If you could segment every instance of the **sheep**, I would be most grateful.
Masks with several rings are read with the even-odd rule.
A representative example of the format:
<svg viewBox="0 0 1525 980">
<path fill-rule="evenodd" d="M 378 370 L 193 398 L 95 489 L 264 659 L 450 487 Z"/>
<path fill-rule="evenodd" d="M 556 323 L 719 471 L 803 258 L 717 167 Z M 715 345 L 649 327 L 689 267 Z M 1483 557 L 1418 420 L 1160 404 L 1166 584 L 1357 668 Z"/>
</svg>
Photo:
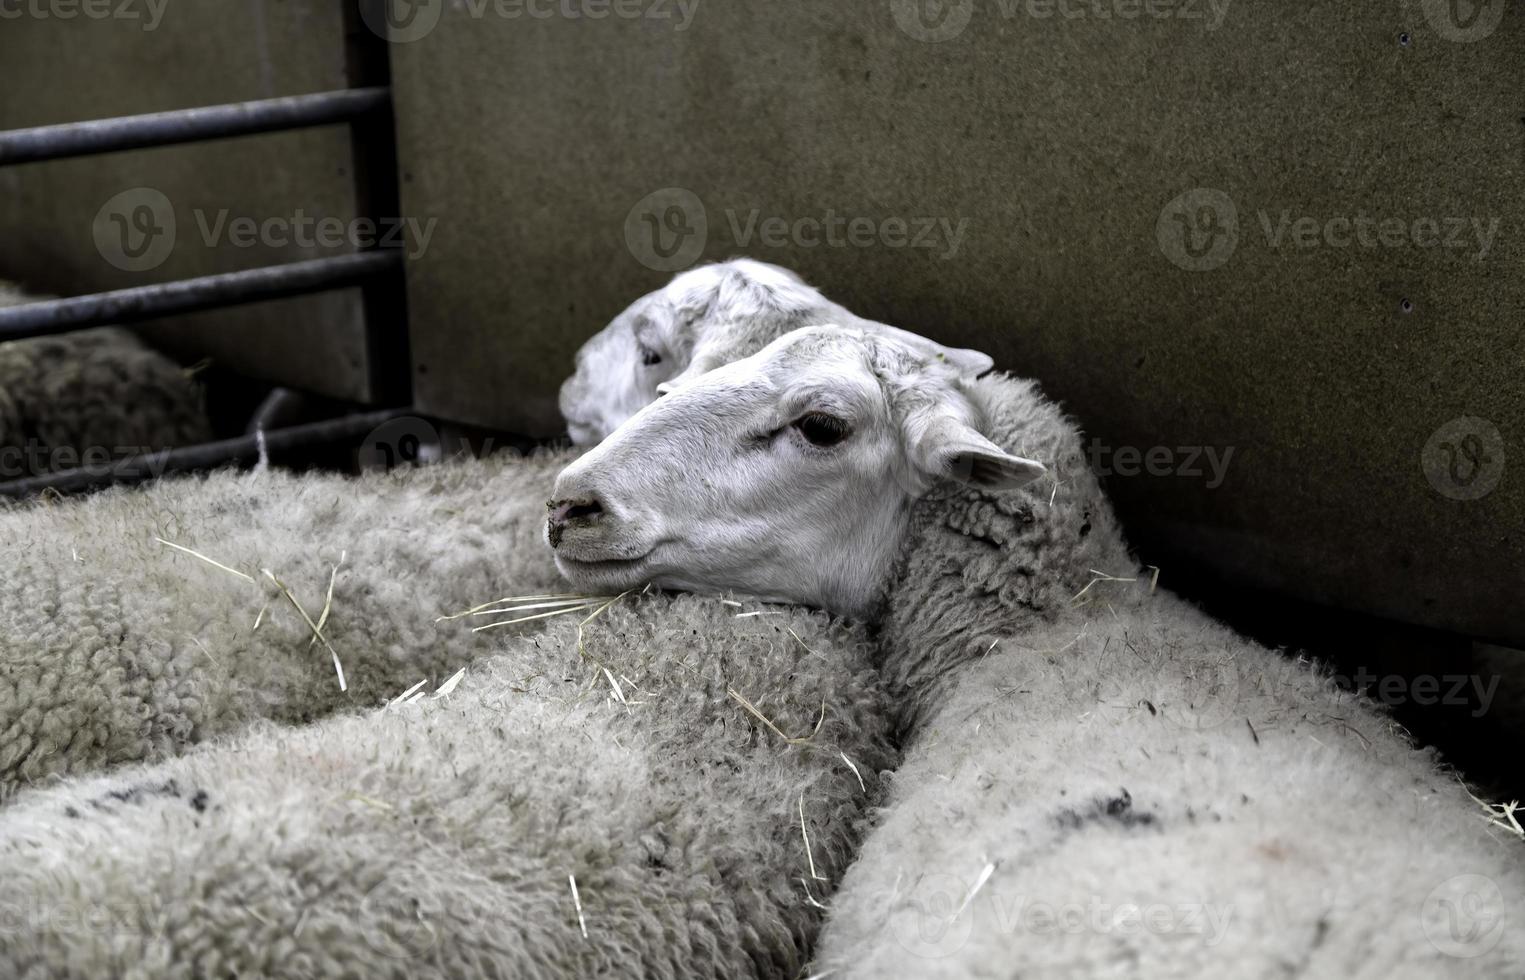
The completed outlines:
<svg viewBox="0 0 1525 980">
<path fill-rule="evenodd" d="M 741 610 L 733 600 L 633 595 L 603 606 L 597 618 L 555 618 L 541 635 L 492 632 L 459 643 L 490 648 L 449 694 L 289 729 L 266 723 L 178 758 L 24 793 L 0 814 L 0 975 L 19 979 L 76 976 L 511 977 L 795 977 L 806 961 L 834 883 L 849 862 L 891 754 L 888 708 L 865 632 L 807 610 Z"/>
<path fill-rule="evenodd" d="M 372 703 L 414 672 L 437 677 L 463 662 L 435 644 L 428 614 L 488 593 L 554 588 L 555 570 L 533 540 L 556 461 L 520 467 L 386 478 L 352 484 L 336 478 L 216 475 L 205 482 L 167 483 L 135 494 L 118 492 L 67 509 L 0 513 L 0 528 L 13 539 L 45 542 L 16 567 L 16 579 L 34 584 L 0 599 L 0 613 L 13 617 L 15 642 L 0 638 L 6 663 L 0 670 L 0 802 L 29 781 L 174 753 L 263 717 L 296 722 L 319 717 L 345 705 Z M 692 317 L 713 307 L 754 326 L 768 309 L 802 310 L 826 302 L 789 272 L 759 263 L 738 262 L 687 274 L 667 296 Z M 306 642 L 303 623 L 259 569 L 267 567 L 306 585 L 309 607 L 322 605 L 314 594 L 346 548 L 350 558 L 336 573 L 339 602 L 364 606 L 329 629 L 330 644 L 364 659 L 348 669 L 357 685 L 346 692 L 325 678 L 326 660 Z M 57 621 L 55 591 L 78 588 L 96 604 L 109 591 L 109 620 L 121 620 L 122 636 L 80 612 Z M 400 537 L 412 514 L 427 504 L 438 523 L 404 547 L 364 533 L 364 525 L 380 512 Z M 194 549 L 199 546 L 256 579 L 254 586 L 159 545 L 150 532 L 173 516 L 178 522 L 158 535 Z M 496 564 L 486 561 L 488 528 L 508 534 L 511 544 Z M 82 662 L 96 675 L 65 690 L 56 685 Z M 713 329 L 686 334 L 691 343 L 717 347 L 723 338 Z M 421 567 L 440 570 L 410 594 L 408 574 Z M 583 358 L 579 379 L 595 380 L 596 359 Z M 77 645 L 78 632 L 93 628 L 97 645 Z M 420 499 L 421 494 L 439 493 L 456 505 Z M 136 681 L 123 688 L 117 664 Z M 88 736 L 75 732 L 89 718 Z"/>
<path fill-rule="evenodd" d="M 183 369 L 124 329 L 110 327 L 0 343 L 0 479 L 15 479 L 83 465 L 99 466 L 122 457 L 206 441 L 212 436 L 198 387 Z M 0 308 L 40 299 L 0 281 Z"/>
<path fill-rule="evenodd" d="M 506 594 L 565 591 L 539 540 L 551 477 L 570 457 L 564 452 L 523 457 L 506 452 L 488 458 L 349 478 L 333 475 L 222 471 L 52 503 L 0 506 L 0 540 L 7 541 L 7 584 L 0 597 L 0 803 L 26 786 L 51 777 L 174 755 L 260 719 L 299 724 L 341 709 L 377 705 L 415 682 L 440 683 L 470 660 L 471 646 L 451 641 L 436 617 Z M 275 581 L 276 577 L 314 621 L 323 620 L 321 643 Z"/>
<path fill-rule="evenodd" d="M 1505 819 L 1490 828 L 1483 808 L 1382 714 L 1337 687 L 1325 673 L 1244 640 L 1172 596 L 1133 584 L 1109 586 L 1086 610 L 1004 641 L 983 660 L 968 665 L 928 710 L 895 778 L 892 795 L 834 902 L 813 969 L 838 975 L 943 977 L 1136 975 L 1163 978 L 1295 976 L 1516 977 L 1525 966 L 1525 876 Z"/>
<path fill-rule="evenodd" d="M 994 488 L 1021 486 L 1046 472 L 1037 461 L 1004 453 L 969 424 L 975 408 L 960 396 L 961 372 L 897 341 L 866 331 L 828 326 L 795 330 L 758 353 L 691 380 L 634 415 L 621 429 L 568 466 L 558 477 L 547 531 L 558 569 L 578 588 L 619 589 L 633 582 L 675 589 L 734 588 L 769 600 L 817 605 L 836 613 L 872 619 L 884 601 L 898 552 L 911 520 L 911 502 L 951 475 Z M 1033 453 L 1043 453 L 1058 436 L 1029 425 Z M 1097 561 L 1121 556 L 1105 554 L 1098 534 L 1082 550 Z M 1035 589 L 1064 588 L 1027 573 L 1018 584 Z"/>
<path fill-rule="evenodd" d="M 1518 975 L 1525 966 L 1525 852 L 1465 789 L 1369 705 L 1337 690 L 1326 674 L 1234 635 L 1154 584 L 1150 570 L 1137 567 L 1083 453 L 1079 430 L 1029 382 L 994 376 L 972 381 L 893 340 L 860 331 L 807 328 L 781 337 L 756 354 L 696 378 L 646 408 L 559 475 L 546 538 L 573 587 L 613 590 L 643 586 L 738 591 L 826 608 L 874 624 L 906 754 L 881 820 L 836 898 L 815 966 L 838 977 L 1135 974 L 1171 978 L 1235 975 Z M 1070 929 L 1073 908 L 1105 910 Z"/>
<path fill-rule="evenodd" d="M 826 298 L 789 269 L 745 258 L 701 266 L 679 274 L 665 287 L 639 298 L 581 347 L 576 356 L 576 371 L 561 386 L 559 403 L 574 445 L 595 444 L 661 393 L 707 371 L 750 354 L 790 330 L 812 324 L 839 323 L 876 331 L 921 347 L 974 375 L 990 370 L 993 360 L 978 351 L 944 347 L 905 331 L 858 317 Z"/>
</svg>

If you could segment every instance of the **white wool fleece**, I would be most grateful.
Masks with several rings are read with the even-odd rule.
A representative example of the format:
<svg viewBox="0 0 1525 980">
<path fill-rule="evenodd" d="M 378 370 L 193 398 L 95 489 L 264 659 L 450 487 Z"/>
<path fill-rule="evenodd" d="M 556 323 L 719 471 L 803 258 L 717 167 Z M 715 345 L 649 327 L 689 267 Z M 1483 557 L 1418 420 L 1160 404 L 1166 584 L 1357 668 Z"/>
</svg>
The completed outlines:
<svg viewBox="0 0 1525 980">
<path fill-rule="evenodd" d="M 1007 495 L 957 488 L 918 503 L 879 634 L 886 676 L 902 713 L 905 758 L 879 822 L 837 896 L 813 968 L 846 977 L 1142 976 L 1167 980 L 1231 977 L 1514 977 L 1525 975 L 1525 844 L 1490 823 L 1484 807 L 1371 704 L 1339 690 L 1323 670 L 1245 640 L 1164 591 L 1128 555 L 1109 505 L 1082 458 L 1080 432 L 1029 383 L 989 377 L 975 385 L 992 440 L 1052 463 L 1054 476 Z"/>
<path fill-rule="evenodd" d="M 807 959 L 830 895 L 855 851 L 865 816 L 891 764 L 888 711 L 864 632 L 797 608 L 751 617 L 716 599 L 631 595 L 577 632 L 577 616 L 557 619 L 542 633 L 462 633 L 458 646 L 492 649 L 446 697 L 289 728 L 268 724 L 163 763 L 25 793 L 0 814 L 0 976 L 18 978 L 123 976 L 456 977 L 796 977 Z"/>
<path fill-rule="evenodd" d="M 1489 824 L 1483 807 L 1379 712 L 1304 664 L 1245 640 L 1163 591 L 1149 597 L 1146 585 L 1110 585 L 1083 614 L 1033 628 L 958 672 L 913 735 L 882 816 L 834 901 L 814 968 L 844 977 L 1145 977 L 1174 980 L 1238 977 L 1507 978 L 1525 975 L 1525 844 Z"/>
<path fill-rule="evenodd" d="M 50 777 L 168 756 L 262 718 L 297 725 L 342 709 L 373 707 L 419 681 L 442 682 L 472 658 L 473 650 L 435 618 L 505 595 L 565 590 L 540 540 L 547 492 L 568 454 L 522 458 L 508 452 L 487 459 L 349 478 L 336 475 L 220 472 L 57 501 L 0 506 L 0 538 L 7 546 L 0 614 L 0 798 Z M 315 621 L 320 618 L 332 579 L 334 596 L 323 633 L 341 659 L 348 690 L 341 691 L 332 657 L 264 572 L 278 576 Z M 191 549 L 234 570 L 227 572 L 155 539 Z"/>
</svg>

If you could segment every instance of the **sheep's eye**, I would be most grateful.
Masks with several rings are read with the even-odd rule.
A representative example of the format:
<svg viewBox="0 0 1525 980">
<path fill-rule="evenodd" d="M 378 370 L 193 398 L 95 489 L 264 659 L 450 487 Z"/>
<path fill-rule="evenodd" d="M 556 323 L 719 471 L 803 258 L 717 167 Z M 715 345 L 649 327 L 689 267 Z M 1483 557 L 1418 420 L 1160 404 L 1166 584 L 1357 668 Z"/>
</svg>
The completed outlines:
<svg viewBox="0 0 1525 980">
<path fill-rule="evenodd" d="M 642 344 L 638 347 L 642 366 L 654 366 L 662 363 L 662 355 L 657 351 Z"/>
<path fill-rule="evenodd" d="M 820 447 L 829 447 L 842 442 L 850 433 L 850 427 L 847 422 L 837 417 L 820 412 L 809 412 L 794 422 L 794 427 L 813 445 Z"/>
</svg>

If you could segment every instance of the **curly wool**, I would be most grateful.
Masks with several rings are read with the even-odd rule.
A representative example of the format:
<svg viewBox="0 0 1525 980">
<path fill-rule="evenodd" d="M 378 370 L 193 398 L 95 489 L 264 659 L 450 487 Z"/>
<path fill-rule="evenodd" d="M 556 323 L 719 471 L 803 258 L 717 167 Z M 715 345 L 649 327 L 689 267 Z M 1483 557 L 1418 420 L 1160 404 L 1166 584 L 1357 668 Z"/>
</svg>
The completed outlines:
<svg viewBox="0 0 1525 980">
<path fill-rule="evenodd" d="M 888 583 L 880 628 L 886 677 L 901 703 L 903 727 L 913 729 L 924 707 L 937 702 L 945 680 L 970 661 L 983 657 L 1001 637 L 1053 621 L 1069 612 L 1072 598 L 1100 574 L 1131 577 L 1136 567 L 1111 506 L 1086 461 L 1081 430 L 1031 382 L 1002 376 L 965 383 L 987 435 L 1016 454 L 1044 461 L 1051 474 L 1016 493 L 992 493 L 946 484 L 916 504 L 899 562 Z"/>
<path fill-rule="evenodd" d="M 6 478 L 36 475 L 81 464 L 96 465 L 125 456 L 208 441 L 212 434 L 198 387 L 176 363 L 150 348 L 126 329 L 109 327 L 0 343 L 0 457 Z M 0 306 L 9 306 L 37 299 L 0 282 Z"/>
<path fill-rule="evenodd" d="M 814 968 L 847 977 L 1146 976 L 1167 980 L 1229 976 L 1519 976 L 1525 968 L 1525 846 L 1489 825 L 1482 807 L 1370 704 L 1341 691 L 1319 670 L 1246 640 L 1151 584 L 1149 570 L 1135 567 L 1095 478 L 1078 461 L 1080 434 L 1030 383 L 988 378 L 975 386 L 994 440 L 1015 452 L 1061 463 L 1058 480 L 1002 497 L 964 488 L 920 504 L 879 637 L 893 696 L 904 705 L 905 756 L 876 827 L 837 895 Z"/>
<path fill-rule="evenodd" d="M 0 816 L 0 906 L 12 928 L 0 948 L 0 972 L 9 977 L 263 975 L 345 977 L 792 977 L 808 957 L 827 897 L 852 856 L 880 770 L 892 765 L 887 710 L 864 632 L 797 608 L 747 618 L 715 598 L 629 597 L 588 625 L 580 648 L 575 622 L 559 618 L 542 635 L 463 634 L 457 646 L 493 648 L 446 698 L 334 718 L 293 731 L 269 725 L 168 762 L 25 794 Z M 791 745 L 745 710 L 732 692 L 743 695 L 790 736 L 815 736 Z"/>
<path fill-rule="evenodd" d="M 55 776 L 164 757 L 231 732 L 257 718 L 299 724 L 345 708 L 374 706 L 420 681 L 442 682 L 472 658 L 474 648 L 434 619 L 503 595 L 563 590 L 540 536 L 548 490 L 568 455 L 501 456 L 363 477 L 223 472 L 68 500 L 0 507 L 0 540 L 7 541 L 6 586 L 0 596 L 0 802 L 24 786 Z M 262 569 L 279 576 L 313 619 L 319 618 L 332 577 L 334 600 L 323 633 L 341 658 L 349 689 L 341 692 L 331 657 Z M 155 539 L 190 548 L 241 573 L 223 571 Z"/>
</svg>

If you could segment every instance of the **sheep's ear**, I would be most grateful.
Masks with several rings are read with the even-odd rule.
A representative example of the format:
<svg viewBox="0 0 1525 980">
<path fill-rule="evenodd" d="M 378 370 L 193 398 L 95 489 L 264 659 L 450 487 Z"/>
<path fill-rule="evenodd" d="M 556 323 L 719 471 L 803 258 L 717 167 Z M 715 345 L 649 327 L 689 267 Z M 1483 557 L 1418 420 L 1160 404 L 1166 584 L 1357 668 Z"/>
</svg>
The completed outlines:
<svg viewBox="0 0 1525 980">
<path fill-rule="evenodd" d="M 988 372 L 994 368 L 995 363 L 992 357 L 980 351 L 971 349 L 943 348 L 947 363 L 951 364 L 961 375 L 972 377 L 978 377 Z"/>
<path fill-rule="evenodd" d="M 978 350 L 947 347 L 925 337 L 891 326 L 870 321 L 866 327 L 872 332 L 899 342 L 907 346 L 933 361 L 949 366 L 961 377 L 978 377 L 994 368 L 994 361 L 990 356 Z"/>
<path fill-rule="evenodd" d="M 666 395 L 696 378 L 728 363 L 724 358 L 713 354 L 700 354 L 695 356 L 688 366 L 667 381 L 658 385 L 656 389 L 659 395 Z"/>
<path fill-rule="evenodd" d="M 1047 469 L 1039 462 L 1005 452 L 967 423 L 950 414 L 926 421 L 912 438 L 912 462 L 924 475 L 934 479 L 950 479 L 966 485 L 997 491 L 1015 490 L 1043 476 Z"/>
<path fill-rule="evenodd" d="M 673 305 L 675 318 L 682 323 L 691 324 L 708 315 L 718 299 L 722 283 L 727 275 L 727 267 L 721 263 L 709 263 L 678 273 L 664 290 L 666 297 Z"/>
</svg>

